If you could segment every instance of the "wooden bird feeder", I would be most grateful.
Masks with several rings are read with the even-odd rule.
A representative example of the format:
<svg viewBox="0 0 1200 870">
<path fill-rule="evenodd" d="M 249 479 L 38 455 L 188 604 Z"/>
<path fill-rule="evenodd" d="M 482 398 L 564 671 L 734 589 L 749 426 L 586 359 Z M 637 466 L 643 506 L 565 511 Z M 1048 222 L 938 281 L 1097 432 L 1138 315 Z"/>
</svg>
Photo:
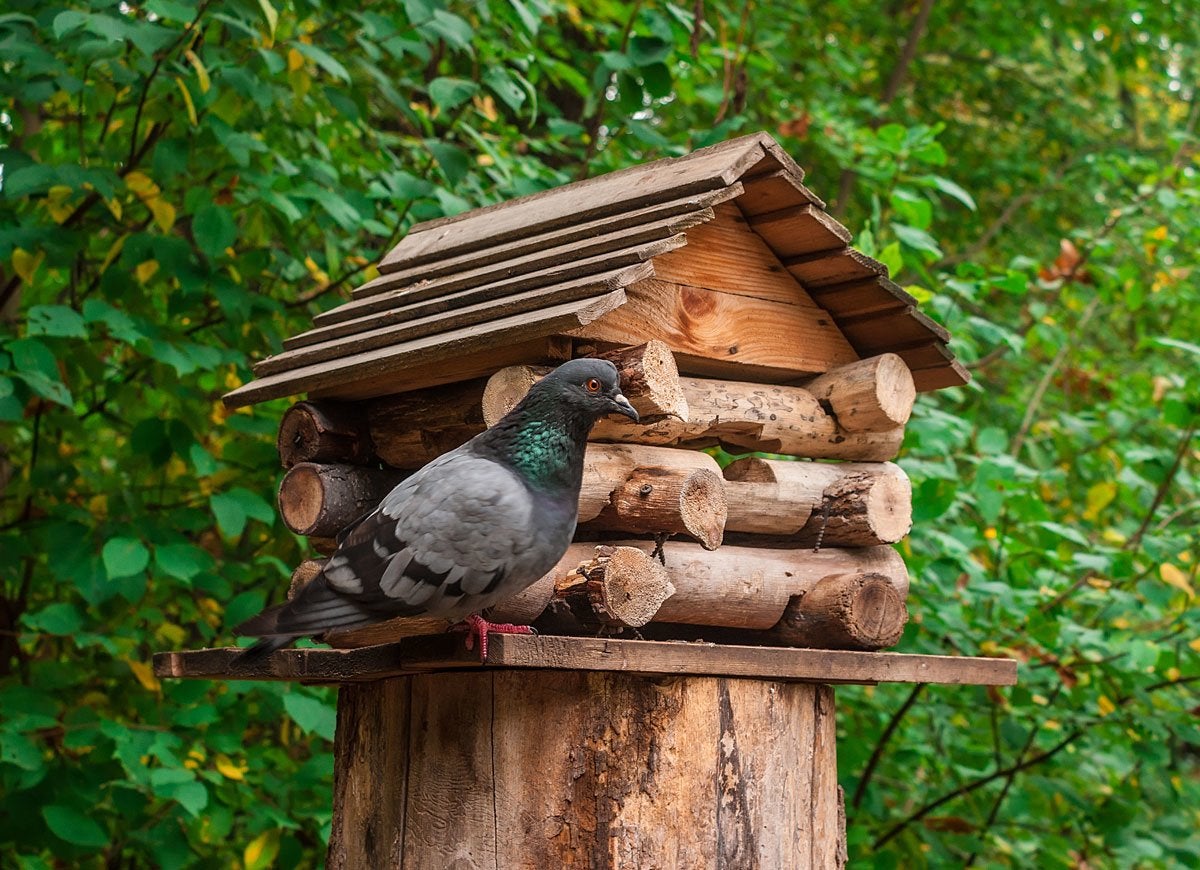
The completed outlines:
<svg viewBox="0 0 1200 870">
<path fill-rule="evenodd" d="M 437 619 L 403 619 L 323 637 L 332 649 L 284 650 L 240 678 L 339 684 L 331 867 L 839 867 L 845 859 L 842 799 L 837 783 L 833 688 L 838 683 L 916 682 L 1004 685 L 1016 682 L 1011 660 L 886 653 L 903 634 L 910 578 L 894 545 L 911 527 L 912 489 L 895 458 L 917 392 L 964 384 L 968 375 L 947 347 L 949 337 L 874 260 L 849 246 L 850 234 L 803 183 L 803 172 L 767 134 L 756 135 L 417 226 L 379 264 L 379 274 L 254 368 L 257 378 L 224 398 L 231 407 L 307 392 L 281 421 L 279 508 L 287 527 L 310 538 L 316 556 L 296 568 L 291 593 L 317 574 L 337 532 L 370 510 L 407 473 L 493 424 L 554 364 L 580 355 L 615 361 L 641 424 L 609 418 L 597 425 L 588 448 L 576 541 L 552 573 L 488 615 L 495 620 L 535 624 L 539 636 L 495 636 L 485 663 Z M 225 678 L 234 649 L 160 653 L 155 670 L 163 677 Z M 722 468 L 704 447 L 749 455 Z"/>
</svg>

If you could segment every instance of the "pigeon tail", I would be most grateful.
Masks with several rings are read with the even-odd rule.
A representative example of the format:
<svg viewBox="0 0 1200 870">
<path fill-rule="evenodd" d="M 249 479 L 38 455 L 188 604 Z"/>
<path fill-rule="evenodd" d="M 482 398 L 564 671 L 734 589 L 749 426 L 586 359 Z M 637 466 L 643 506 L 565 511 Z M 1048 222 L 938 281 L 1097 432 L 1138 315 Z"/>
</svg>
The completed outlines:
<svg viewBox="0 0 1200 870">
<path fill-rule="evenodd" d="M 295 640 L 294 636 L 283 635 L 262 638 L 253 645 L 243 651 L 230 662 L 229 671 L 235 671 L 255 667 L 265 662 L 274 652 L 287 646 Z"/>
</svg>

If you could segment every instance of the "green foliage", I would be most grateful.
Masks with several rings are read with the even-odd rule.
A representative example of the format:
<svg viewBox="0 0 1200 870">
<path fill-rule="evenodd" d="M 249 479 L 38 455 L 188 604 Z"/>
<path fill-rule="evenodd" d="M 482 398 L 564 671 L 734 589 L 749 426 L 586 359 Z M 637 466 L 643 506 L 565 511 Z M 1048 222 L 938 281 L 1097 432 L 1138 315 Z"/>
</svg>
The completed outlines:
<svg viewBox="0 0 1200 870">
<path fill-rule="evenodd" d="M 901 461 L 916 485 L 916 530 L 903 549 L 915 581 L 904 650 L 1009 655 L 1023 662 L 1020 687 L 1008 690 L 889 687 L 841 690 L 842 764 L 854 866 L 1194 866 L 1198 865 L 1200 625 L 1195 611 L 1200 307 L 1192 252 L 1200 241 L 1194 149 L 1197 24 L 1167 4 L 1041 4 L 998 16 L 990 3 L 936 4 L 909 64 L 902 59 L 916 6 L 836 3 L 817 6 L 507 0 L 373 4 L 168 0 L 68 4 L 11 0 L 0 18 L 0 427 L 0 864 L 316 866 L 329 833 L 331 693 L 277 685 L 159 683 L 145 664 L 154 650 L 227 642 L 229 625 L 280 596 L 301 548 L 279 525 L 268 499 L 279 478 L 273 443 L 281 402 L 230 415 L 218 397 L 249 377 L 248 360 L 272 351 L 355 285 L 411 224 L 764 128 L 776 132 L 857 235 L 952 333 L 974 384 L 921 400 Z"/>
</svg>

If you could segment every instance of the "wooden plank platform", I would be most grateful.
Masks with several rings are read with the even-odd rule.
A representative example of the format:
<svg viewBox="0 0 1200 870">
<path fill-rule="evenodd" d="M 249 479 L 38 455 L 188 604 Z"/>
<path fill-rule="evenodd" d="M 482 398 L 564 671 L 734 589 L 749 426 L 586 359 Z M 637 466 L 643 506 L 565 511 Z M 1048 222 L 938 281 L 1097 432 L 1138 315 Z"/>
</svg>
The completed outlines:
<svg viewBox="0 0 1200 870">
<path fill-rule="evenodd" d="M 318 648 L 281 650 L 260 665 L 234 672 L 229 666 L 241 650 L 226 648 L 157 653 L 154 657 L 154 673 L 165 678 L 231 679 L 325 683 L 363 682 L 410 674 L 490 668 L 610 671 L 652 674 L 751 677 L 830 684 L 931 683 L 966 685 L 1015 685 L 1018 663 L 1009 659 L 726 645 L 698 642 L 665 642 L 553 636 L 492 635 L 487 662 L 480 663 L 477 653 L 466 650 L 462 635 L 440 635 L 408 638 L 395 643 L 348 650 Z"/>
</svg>

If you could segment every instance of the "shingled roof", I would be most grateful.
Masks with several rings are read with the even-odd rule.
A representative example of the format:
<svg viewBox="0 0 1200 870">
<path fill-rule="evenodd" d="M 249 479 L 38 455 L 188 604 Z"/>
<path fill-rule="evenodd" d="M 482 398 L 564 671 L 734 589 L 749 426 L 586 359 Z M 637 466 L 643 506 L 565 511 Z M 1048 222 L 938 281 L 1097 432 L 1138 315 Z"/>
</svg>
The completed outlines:
<svg viewBox="0 0 1200 870">
<path fill-rule="evenodd" d="M 714 208 L 733 199 L 750 226 L 821 309 L 825 310 L 860 358 L 894 351 L 908 363 L 920 391 L 965 384 L 969 377 L 947 347 L 949 332 L 916 309 L 916 300 L 888 278 L 885 266 L 849 246 L 851 232 L 824 212 L 824 203 L 803 185 L 803 171 L 767 133 L 757 133 L 703 149 L 683 157 L 660 160 L 450 217 L 418 224 L 379 264 L 380 276 L 353 290 L 351 301 L 316 316 L 313 328 L 284 342 L 284 351 L 255 365 L 256 379 L 225 396 L 226 404 L 238 406 L 308 391 L 355 398 L 424 386 L 405 377 L 415 365 L 427 366 L 494 349 L 497 368 L 512 362 L 501 350 L 587 325 L 625 302 L 624 288 L 654 276 L 653 258 L 687 245 L 687 230 L 714 219 Z"/>
</svg>

